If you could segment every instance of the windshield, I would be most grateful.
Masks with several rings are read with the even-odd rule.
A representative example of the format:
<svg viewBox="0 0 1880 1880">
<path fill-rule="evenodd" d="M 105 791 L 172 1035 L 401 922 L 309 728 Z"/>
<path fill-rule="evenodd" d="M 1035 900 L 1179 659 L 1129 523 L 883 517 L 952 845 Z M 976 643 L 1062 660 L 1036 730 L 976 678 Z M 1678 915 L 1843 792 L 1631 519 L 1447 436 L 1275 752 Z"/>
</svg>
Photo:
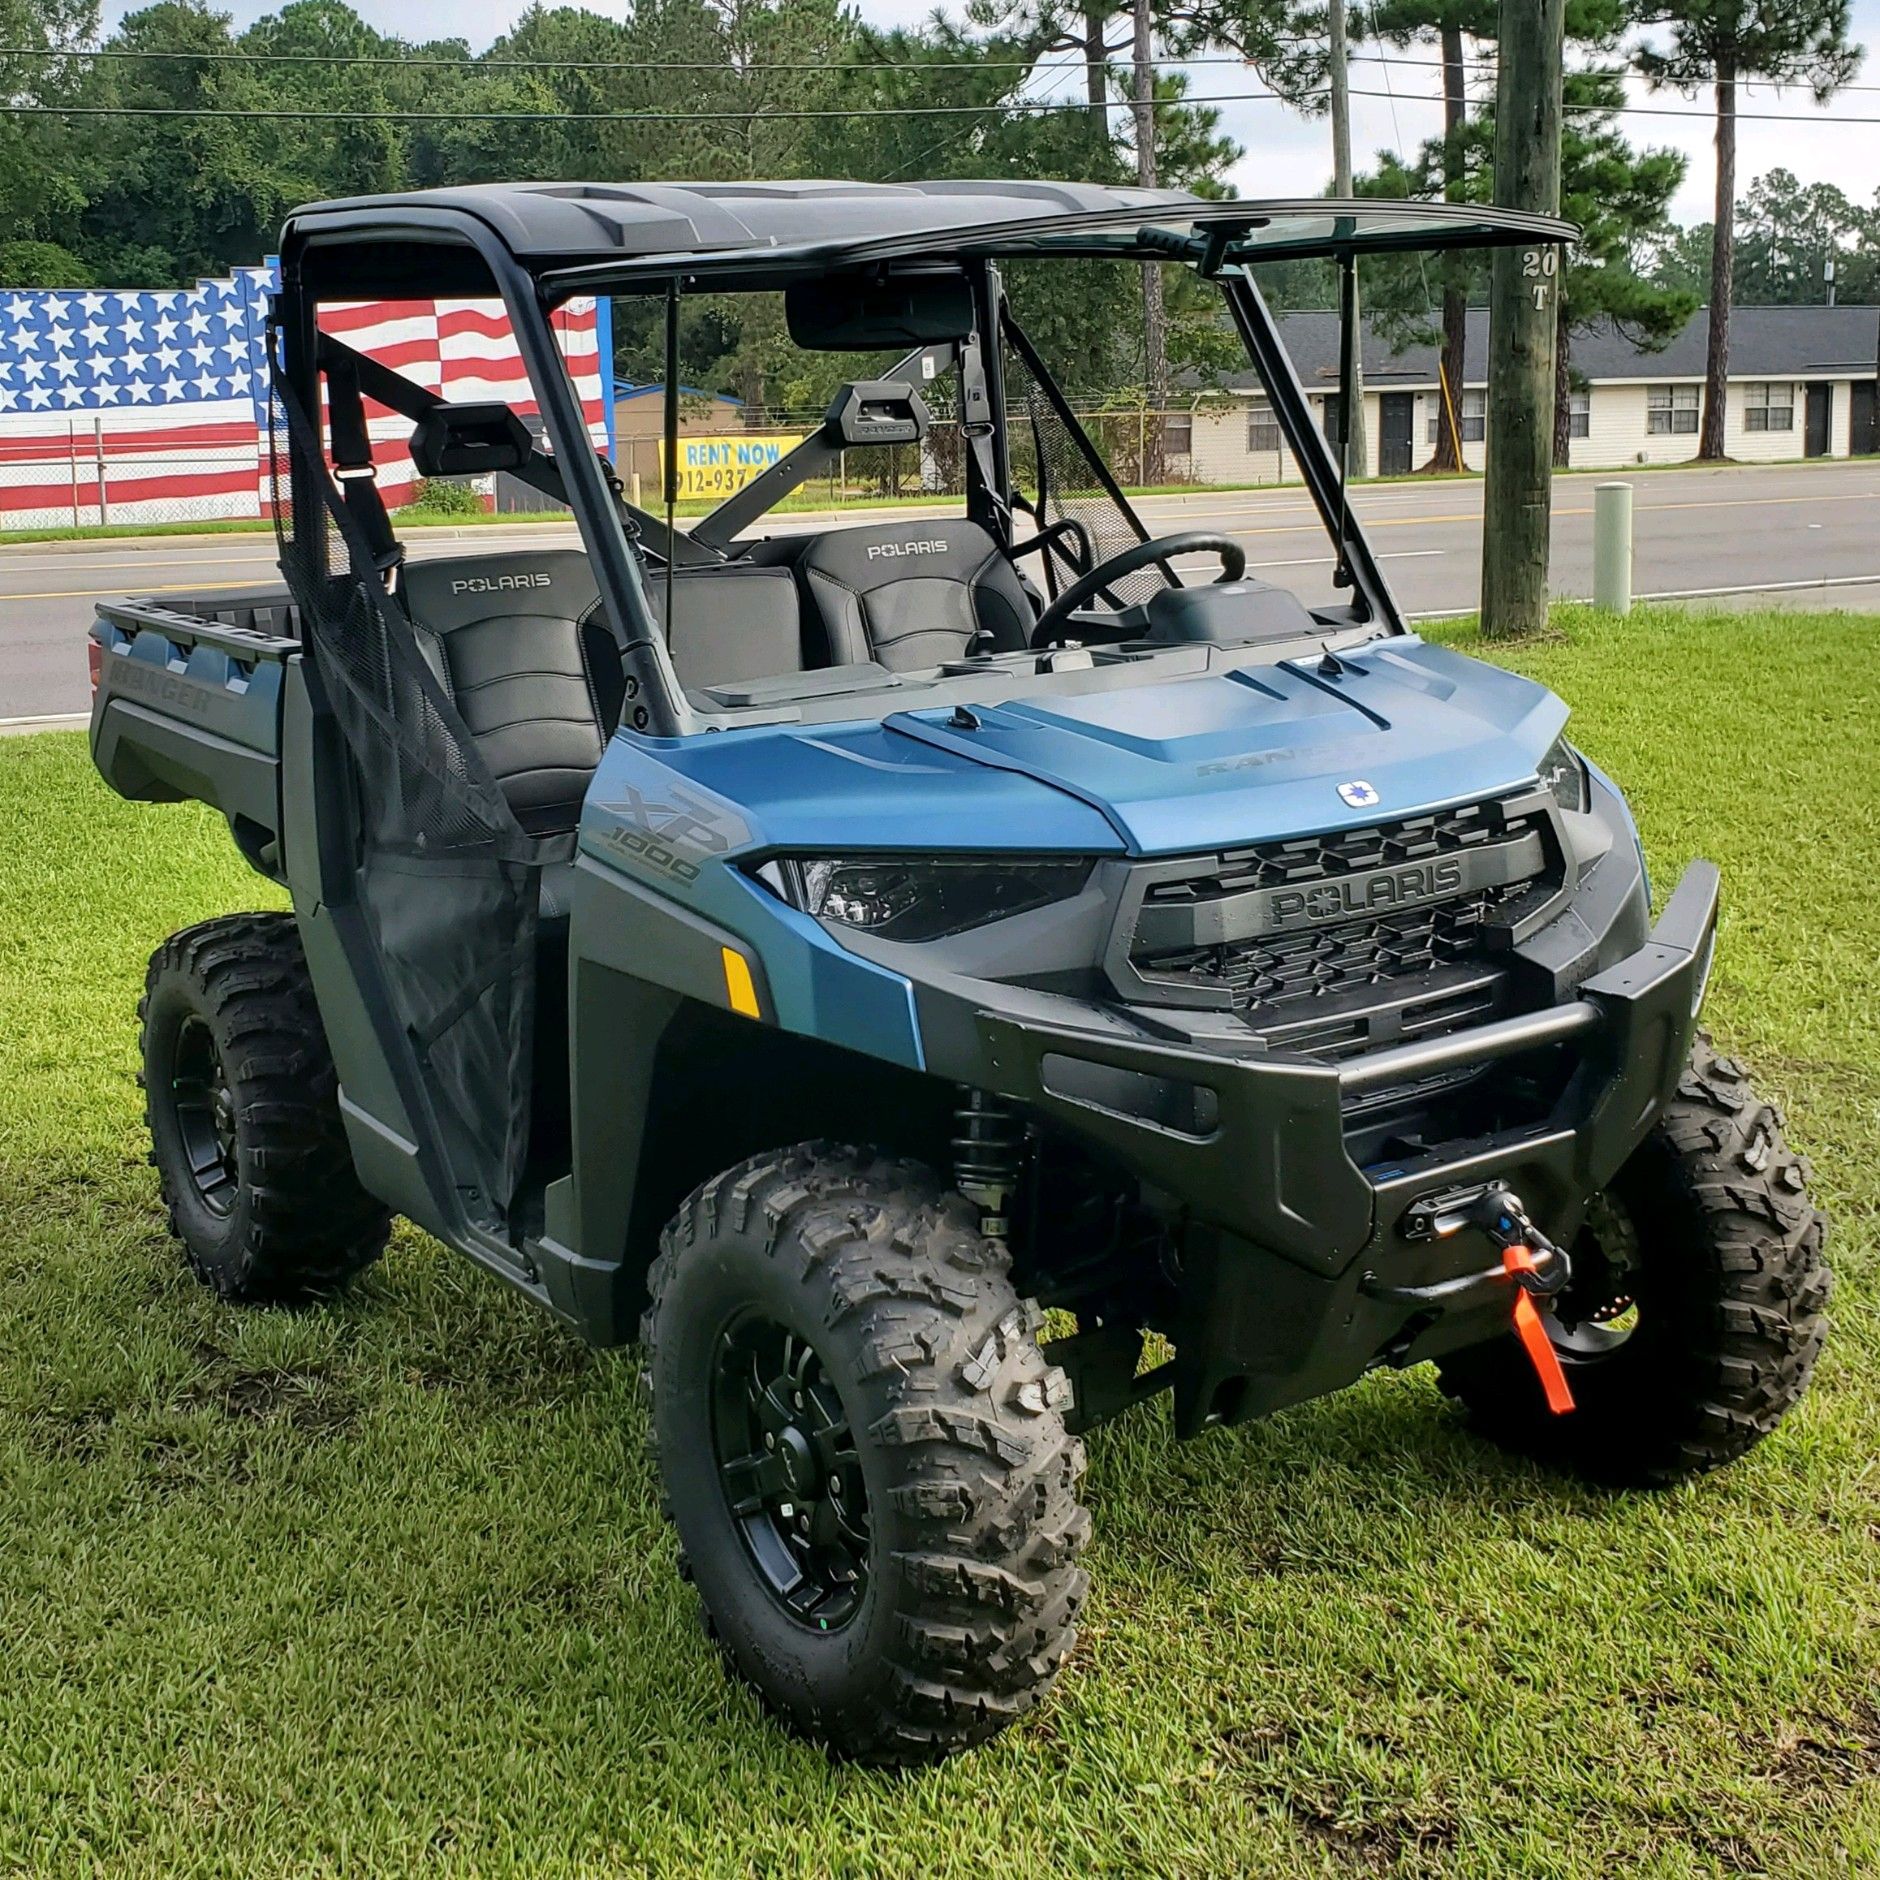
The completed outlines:
<svg viewBox="0 0 1880 1880">
<path fill-rule="evenodd" d="M 920 344 L 863 348 L 804 343 L 782 291 L 683 294 L 677 304 L 678 390 L 671 442 L 674 552 L 663 553 L 668 460 L 664 294 L 617 294 L 610 303 L 616 373 L 614 464 L 631 501 L 651 519 L 642 532 L 651 594 L 682 683 L 702 710 L 767 708 L 893 684 L 897 692 L 1022 662 L 1054 606 L 1079 583 L 1147 542 L 1202 532 L 1237 552 L 1234 603 L 1208 595 L 1185 609 L 1179 644 L 1240 649 L 1353 626 L 1350 596 L 1334 583 L 1339 557 L 1284 434 L 1267 377 L 1249 356 L 1218 284 L 1175 262 L 1160 265 L 1161 392 L 1148 392 L 1142 263 L 1079 259 L 1015 261 L 999 277 L 996 346 L 970 331 Z M 1057 646 L 1083 646 L 1099 661 L 1141 657 L 1164 645 L 1173 607 L 1158 597 L 1219 582 L 1228 564 L 1215 547 L 1148 560 L 1102 583 L 1076 603 Z M 1315 424 L 1336 418 L 1336 386 L 1310 386 L 1305 407 Z M 732 616 L 755 636 L 732 644 Z"/>
<path fill-rule="evenodd" d="M 490 598 L 491 618 L 565 616 L 589 639 L 610 615 L 629 670 L 670 704 L 673 729 L 768 716 L 826 719 L 1107 686 L 1322 652 L 1397 628 L 1388 597 L 1348 516 L 1323 433 L 1337 421 L 1336 383 L 1316 356 L 1302 390 L 1254 284 L 1237 266 L 1212 275 L 1179 260 L 1017 259 L 998 269 L 926 255 L 910 264 L 798 276 L 781 290 L 640 292 L 564 299 L 552 320 L 567 379 L 549 399 L 538 376 L 480 366 L 507 325 L 496 299 L 451 303 L 467 363 L 437 392 L 375 354 L 343 303 L 322 303 L 320 362 L 328 389 L 352 387 L 336 410 L 363 409 L 348 464 L 370 447 L 378 473 L 364 508 L 388 513 L 372 552 L 385 567 L 451 559 L 433 579 L 399 583 L 423 635 L 424 592 Z M 550 537 L 476 530 L 488 546 L 431 554 L 438 533 L 406 529 L 403 511 L 561 513 L 578 486 L 584 566 L 527 562 Z"/>
</svg>

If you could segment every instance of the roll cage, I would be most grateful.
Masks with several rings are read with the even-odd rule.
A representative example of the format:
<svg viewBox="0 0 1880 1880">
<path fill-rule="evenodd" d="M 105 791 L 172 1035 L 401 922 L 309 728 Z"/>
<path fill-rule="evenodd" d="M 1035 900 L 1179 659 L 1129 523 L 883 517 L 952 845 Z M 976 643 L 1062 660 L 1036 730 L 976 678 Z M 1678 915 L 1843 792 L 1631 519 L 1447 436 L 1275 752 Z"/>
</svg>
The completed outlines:
<svg viewBox="0 0 1880 1880">
<path fill-rule="evenodd" d="M 321 301 L 379 295 L 495 292 L 502 300 L 537 401 L 546 440 L 520 474 L 567 500 L 598 583 L 602 618 L 620 649 L 631 728 L 653 736 L 685 735 L 698 725 L 672 663 L 633 540 L 668 567 L 726 560 L 743 530 L 826 463 L 830 446 L 814 436 L 684 534 L 626 500 L 607 462 L 594 451 L 547 313 L 579 293 L 665 293 L 772 290 L 807 277 L 942 256 L 966 270 L 977 324 L 959 343 L 912 351 L 889 376 L 955 370 L 960 378 L 968 516 L 1013 553 L 1013 511 L 1044 506 L 1013 488 L 999 337 L 1014 345 L 1140 540 L 1149 537 L 1004 303 L 1000 261 L 1051 258 L 1178 262 L 1215 281 L 1337 556 L 1336 582 L 1352 592 L 1351 621 L 1399 633 L 1403 622 L 1347 500 L 1340 460 L 1317 425 L 1250 268 L 1258 262 L 1323 257 L 1338 264 L 1342 284 L 1341 413 L 1350 412 L 1355 266 L 1360 255 L 1410 250 L 1562 244 L 1578 231 L 1559 219 L 1442 203 L 1297 201 L 1213 202 L 1178 193 L 1043 184 L 991 183 L 925 185 L 520 185 L 454 189 L 313 205 L 296 213 L 283 231 L 276 362 L 285 390 L 305 413 L 322 411 L 321 377 L 356 380 L 358 391 L 415 418 L 438 399 L 319 332 Z M 295 508 L 317 514 L 318 492 L 292 487 Z M 304 455 L 292 464 L 295 483 L 309 474 Z M 830 223 L 850 225 L 833 239 L 819 232 Z"/>
</svg>

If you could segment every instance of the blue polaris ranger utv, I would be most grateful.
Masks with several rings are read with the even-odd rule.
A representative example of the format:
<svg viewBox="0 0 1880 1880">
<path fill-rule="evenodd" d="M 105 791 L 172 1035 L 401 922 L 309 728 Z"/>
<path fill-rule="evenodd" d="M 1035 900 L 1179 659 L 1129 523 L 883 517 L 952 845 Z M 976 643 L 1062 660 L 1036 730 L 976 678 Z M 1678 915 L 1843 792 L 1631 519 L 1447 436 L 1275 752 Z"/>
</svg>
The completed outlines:
<svg viewBox="0 0 1880 1880">
<path fill-rule="evenodd" d="M 1694 1028 L 1716 941 L 1717 871 L 1693 862 L 1653 920 L 1638 836 L 1617 789 L 1574 749 L 1554 695 L 1407 632 L 1257 285 L 1262 263 L 1319 257 L 1349 286 L 1366 253 L 1517 244 L 1541 266 L 1568 226 L 1459 204 L 1202 201 L 1182 194 L 1016 182 L 890 185 L 498 185 L 313 205 L 288 222 L 271 336 L 282 592 L 110 602 L 95 625 L 95 762 L 128 798 L 206 801 L 294 909 L 207 921 L 157 950 L 141 1012 L 149 1127 L 171 1226 L 201 1278 L 237 1301 L 325 1294 L 377 1256 L 401 1213 L 601 1345 L 642 1342 L 658 1468 L 687 1572 L 728 1661 L 793 1726 L 858 1759 L 918 1761 L 984 1740 L 1038 1701 L 1065 1658 L 1085 1594 L 1081 1431 L 1166 1389 L 1183 1438 L 1424 1360 L 1491 1437 L 1601 1479 L 1664 1484 L 1740 1456 L 1798 1401 L 1824 1336 L 1823 1226 L 1774 1112 Z M 1291 512 L 1207 498 L 1248 533 L 1148 528 L 1048 363 L 1066 294 L 1163 268 L 1174 309 L 1243 347 L 1247 368 L 1134 469 L 1234 428 L 1303 483 Z M 690 527 L 675 523 L 688 350 L 729 332 L 826 416 Z M 528 368 L 529 400 L 456 402 L 344 342 L 341 302 L 459 296 L 501 304 Z M 596 447 L 556 337 L 556 309 L 605 296 L 622 339 L 665 363 L 664 503 Z M 374 472 L 395 451 L 427 478 L 505 478 L 571 509 L 572 523 L 427 551 L 401 539 Z M 874 482 L 892 501 L 848 522 L 804 509 L 818 488 Z"/>
</svg>

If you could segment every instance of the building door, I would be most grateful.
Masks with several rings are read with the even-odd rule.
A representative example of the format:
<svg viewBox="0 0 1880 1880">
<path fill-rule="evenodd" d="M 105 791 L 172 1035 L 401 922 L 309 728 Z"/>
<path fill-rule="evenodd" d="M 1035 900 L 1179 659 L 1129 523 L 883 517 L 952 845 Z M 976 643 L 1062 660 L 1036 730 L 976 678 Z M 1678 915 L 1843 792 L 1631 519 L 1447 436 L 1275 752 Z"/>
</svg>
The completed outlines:
<svg viewBox="0 0 1880 1880">
<path fill-rule="evenodd" d="M 1386 476 L 1410 474 L 1413 466 L 1415 395 L 1407 392 L 1386 392 L 1380 398 L 1379 474 Z"/>
<path fill-rule="evenodd" d="M 1830 454 L 1833 406 L 1833 386 L 1829 383 L 1809 383 L 1806 388 L 1806 406 L 1804 451 L 1807 458 L 1820 457 Z"/>
<path fill-rule="evenodd" d="M 1856 455 L 1880 454 L 1880 392 L 1880 381 L 1857 381 L 1852 386 L 1850 450 Z"/>
</svg>

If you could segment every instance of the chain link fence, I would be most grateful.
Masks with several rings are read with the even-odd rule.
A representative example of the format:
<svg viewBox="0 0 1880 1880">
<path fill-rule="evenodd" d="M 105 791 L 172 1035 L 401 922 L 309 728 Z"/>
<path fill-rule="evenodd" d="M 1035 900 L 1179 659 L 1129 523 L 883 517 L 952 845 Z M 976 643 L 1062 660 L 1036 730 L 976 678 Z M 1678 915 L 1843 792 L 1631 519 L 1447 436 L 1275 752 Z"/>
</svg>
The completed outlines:
<svg viewBox="0 0 1880 1880">
<path fill-rule="evenodd" d="M 1075 414 L 1114 478 L 1125 490 L 1231 488 L 1297 481 L 1297 468 L 1264 404 L 1219 401 L 1175 410 L 1082 410 Z M 878 505 L 963 494 L 966 452 L 958 420 L 937 415 L 920 445 L 876 446 L 842 452 L 825 473 L 799 487 L 791 506 L 839 508 L 851 505 Z M 820 415 L 747 406 L 731 424 L 721 415 L 682 418 L 682 448 L 723 444 L 730 455 L 757 438 L 786 450 L 818 429 Z M 656 435 L 620 439 L 616 466 L 642 507 L 657 508 L 662 500 L 662 444 Z M 1037 442 L 1023 412 L 1014 410 L 1008 438 L 1013 478 L 1020 490 L 1036 490 Z"/>
</svg>

